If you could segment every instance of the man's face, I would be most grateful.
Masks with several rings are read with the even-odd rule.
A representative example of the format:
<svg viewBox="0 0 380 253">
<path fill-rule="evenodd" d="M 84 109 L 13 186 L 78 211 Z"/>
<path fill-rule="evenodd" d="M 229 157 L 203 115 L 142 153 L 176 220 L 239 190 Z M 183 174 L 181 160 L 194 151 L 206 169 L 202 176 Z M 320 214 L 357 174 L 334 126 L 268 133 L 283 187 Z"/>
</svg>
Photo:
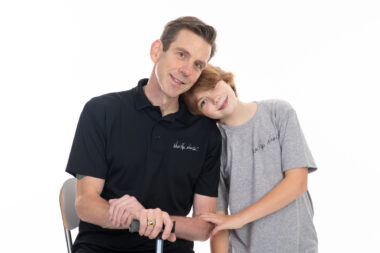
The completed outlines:
<svg viewBox="0 0 380 253">
<path fill-rule="evenodd" d="M 157 58 L 153 59 L 155 62 L 155 74 L 161 90 L 167 97 L 175 98 L 189 89 L 190 89 L 199 77 L 202 71 L 210 57 L 211 51 L 211 46 L 204 39 L 190 31 L 183 28 L 178 34 L 176 39 L 170 45 L 167 51 L 162 51 L 162 43 L 158 50 Z"/>
</svg>

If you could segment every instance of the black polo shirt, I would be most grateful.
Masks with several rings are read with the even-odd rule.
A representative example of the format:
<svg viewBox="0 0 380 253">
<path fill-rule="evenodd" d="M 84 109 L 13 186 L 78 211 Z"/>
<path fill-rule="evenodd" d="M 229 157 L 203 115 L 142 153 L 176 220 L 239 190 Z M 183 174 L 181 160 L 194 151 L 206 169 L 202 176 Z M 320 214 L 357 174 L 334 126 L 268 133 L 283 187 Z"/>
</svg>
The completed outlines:
<svg viewBox="0 0 380 253">
<path fill-rule="evenodd" d="M 154 208 L 158 207 L 172 215 L 181 216 L 187 216 L 192 206 L 194 193 L 216 197 L 219 177 L 221 142 L 220 134 L 214 121 L 203 117 L 190 115 L 181 98 L 178 112 L 163 117 L 159 107 L 152 105 L 145 95 L 142 87 L 147 83 L 148 79 L 144 79 L 139 82 L 138 86 L 130 90 L 121 92 L 108 94 L 91 99 L 85 106 L 80 117 L 73 143 L 66 171 L 73 175 L 80 174 L 105 179 L 105 184 L 101 195 L 104 199 L 119 198 L 126 194 L 134 196 L 146 208 Z M 84 244 L 96 246 L 103 252 L 113 250 L 117 252 L 144 252 L 155 249 L 155 241 L 124 230 L 117 230 L 105 229 L 95 225 L 81 221 L 80 230 L 75 243 L 74 248 Z M 184 252 L 192 252 L 193 242 L 178 239 L 175 243 L 165 242 L 165 251 Z"/>
</svg>

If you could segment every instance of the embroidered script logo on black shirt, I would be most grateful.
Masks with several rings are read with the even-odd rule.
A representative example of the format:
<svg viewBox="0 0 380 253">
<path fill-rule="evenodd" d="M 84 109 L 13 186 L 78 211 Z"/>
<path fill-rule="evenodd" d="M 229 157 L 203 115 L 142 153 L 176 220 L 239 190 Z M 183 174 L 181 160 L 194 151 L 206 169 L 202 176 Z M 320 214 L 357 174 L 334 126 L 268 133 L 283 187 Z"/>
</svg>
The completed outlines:
<svg viewBox="0 0 380 253">
<path fill-rule="evenodd" d="M 200 149 L 198 148 L 200 147 L 189 144 L 187 144 L 184 142 L 180 143 L 177 141 L 178 142 L 174 143 L 173 147 L 174 149 L 178 149 L 183 151 L 185 150 L 194 151 L 196 152 Z"/>
<path fill-rule="evenodd" d="M 277 134 L 276 136 L 275 136 L 268 138 L 268 139 L 266 143 L 261 143 L 256 146 L 253 150 L 253 152 L 254 154 L 259 151 L 264 150 L 265 147 L 274 141 L 280 138 L 279 137 Z"/>
</svg>

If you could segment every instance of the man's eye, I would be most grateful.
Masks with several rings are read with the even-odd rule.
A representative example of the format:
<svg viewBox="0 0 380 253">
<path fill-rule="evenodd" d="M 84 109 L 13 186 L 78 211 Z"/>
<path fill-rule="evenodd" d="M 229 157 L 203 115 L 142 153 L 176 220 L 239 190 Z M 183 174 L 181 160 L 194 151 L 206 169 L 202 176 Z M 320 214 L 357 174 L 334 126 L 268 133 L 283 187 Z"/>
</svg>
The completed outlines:
<svg viewBox="0 0 380 253">
<path fill-rule="evenodd" d="M 202 65 L 199 63 L 195 63 L 195 65 L 198 69 L 202 69 Z"/>
<path fill-rule="evenodd" d="M 181 58 L 184 57 L 184 53 L 182 52 L 178 52 L 178 54 Z"/>
</svg>

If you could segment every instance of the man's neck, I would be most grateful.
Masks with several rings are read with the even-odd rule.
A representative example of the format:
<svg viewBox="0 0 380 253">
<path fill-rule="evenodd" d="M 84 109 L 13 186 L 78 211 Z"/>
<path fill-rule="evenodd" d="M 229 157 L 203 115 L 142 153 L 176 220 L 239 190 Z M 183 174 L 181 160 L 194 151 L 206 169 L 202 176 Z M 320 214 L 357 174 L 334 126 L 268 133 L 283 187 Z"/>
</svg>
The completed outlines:
<svg viewBox="0 0 380 253">
<path fill-rule="evenodd" d="M 159 106 L 163 117 L 169 114 L 177 112 L 179 110 L 179 106 L 178 97 L 174 98 L 170 97 L 163 93 L 157 81 L 150 78 L 148 82 L 144 87 L 143 85 L 143 90 L 146 96 L 151 103 L 155 106 Z"/>
</svg>

